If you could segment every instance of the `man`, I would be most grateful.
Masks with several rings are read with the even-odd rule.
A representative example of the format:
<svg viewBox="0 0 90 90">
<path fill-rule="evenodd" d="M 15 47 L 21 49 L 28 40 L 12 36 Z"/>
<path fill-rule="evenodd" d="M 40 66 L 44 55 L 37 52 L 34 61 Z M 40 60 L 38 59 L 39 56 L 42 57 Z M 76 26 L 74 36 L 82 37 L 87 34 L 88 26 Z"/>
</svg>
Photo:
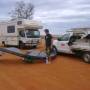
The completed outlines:
<svg viewBox="0 0 90 90">
<path fill-rule="evenodd" d="M 50 34 L 48 29 L 46 29 L 44 30 L 46 35 L 45 34 L 45 39 L 46 51 L 46 52 L 49 57 L 52 47 L 52 35 Z"/>
</svg>

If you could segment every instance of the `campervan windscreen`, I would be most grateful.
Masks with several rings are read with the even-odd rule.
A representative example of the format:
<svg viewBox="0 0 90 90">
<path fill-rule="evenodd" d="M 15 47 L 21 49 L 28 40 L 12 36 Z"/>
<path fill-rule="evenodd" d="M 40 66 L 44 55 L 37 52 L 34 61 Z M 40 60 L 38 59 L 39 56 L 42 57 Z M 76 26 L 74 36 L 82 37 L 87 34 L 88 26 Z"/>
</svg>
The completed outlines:
<svg viewBox="0 0 90 90">
<path fill-rule="evenodd" d="M 26 32 L 27 39 L 28 38 L 39 38 L 40 36 L 40 32 L 38 30 L 34 30 L 29 29 L 25 30 Z"/>
</svg>

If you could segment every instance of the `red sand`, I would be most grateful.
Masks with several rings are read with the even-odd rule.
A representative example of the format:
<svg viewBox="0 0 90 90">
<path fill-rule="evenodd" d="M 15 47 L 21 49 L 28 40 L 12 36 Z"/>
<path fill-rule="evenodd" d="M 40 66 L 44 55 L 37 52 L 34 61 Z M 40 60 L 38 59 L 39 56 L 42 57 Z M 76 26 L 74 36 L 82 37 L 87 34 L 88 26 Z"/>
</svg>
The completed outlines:
<svg viewBox="0 0 90 90">
<path fill-rule="evenodd" d="M 32 64 L 27 64 L 22 62 L 21 58 L 8 54 L 6 54 L 1 57 L 0 58 L 0 90 L 90 90 L 90 64 L 88 64 L 84 63 L 81 59 L 71 56 L 67 55 L 61 55 L 57 56 L 57 57 L 51 64 L 39 63 L 39 62 Z"/>
</svg>

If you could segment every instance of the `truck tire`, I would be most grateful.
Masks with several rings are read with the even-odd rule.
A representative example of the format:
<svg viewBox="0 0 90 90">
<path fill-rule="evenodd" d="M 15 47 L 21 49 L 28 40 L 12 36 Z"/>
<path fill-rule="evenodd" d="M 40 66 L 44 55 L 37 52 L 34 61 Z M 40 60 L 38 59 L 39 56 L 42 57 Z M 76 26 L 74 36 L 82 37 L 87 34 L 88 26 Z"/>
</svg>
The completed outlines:
<svg viewBox="0 0 90 90">
<path fill-rule="evenodd" d="M 37 47 L 37 46 L 36 44 L 35 46 L 32 47 L 36 49 Z"/>
<path fill-rule="evenodd" d="M 25 45 L 24 44 L 24 43 L 20 41 L 19 44 L 19 48 L 22 49 L 23 49 Z"/>
<path fill-rule="evenodd" d="M 7 46 L 6 45 L 5 42 L 2 42 L 3 47 Z"/>
<path fill-rule="evenodd" d="M 90 63 L 90 53 L 89 52 L 85 52 L 83 55 L 83 58 L 84 62 L 89 63 Z"/>
</svg>

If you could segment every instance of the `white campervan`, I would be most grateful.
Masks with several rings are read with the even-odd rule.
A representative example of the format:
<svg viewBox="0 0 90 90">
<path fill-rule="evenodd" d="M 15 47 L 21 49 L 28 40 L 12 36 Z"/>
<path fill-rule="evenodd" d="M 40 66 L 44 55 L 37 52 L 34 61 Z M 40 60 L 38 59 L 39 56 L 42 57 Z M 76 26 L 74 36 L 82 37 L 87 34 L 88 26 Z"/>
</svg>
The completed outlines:
<svg viewBox="0 0 90 90">
<path fill-rule="evenodd" d="M 22 47 L 27 46 L 35 46 L 35 47 L 39 44 L 40 38 L 40 33 L 39 29 L 42 29 L 42 24 L 40 22 L 33 20 L 20 19 L 16 20 L 17 19 L 8 21 L 0 22 L 0 44 L 3 44 L 4 46 L 9 45 Z"/>
</svg>

